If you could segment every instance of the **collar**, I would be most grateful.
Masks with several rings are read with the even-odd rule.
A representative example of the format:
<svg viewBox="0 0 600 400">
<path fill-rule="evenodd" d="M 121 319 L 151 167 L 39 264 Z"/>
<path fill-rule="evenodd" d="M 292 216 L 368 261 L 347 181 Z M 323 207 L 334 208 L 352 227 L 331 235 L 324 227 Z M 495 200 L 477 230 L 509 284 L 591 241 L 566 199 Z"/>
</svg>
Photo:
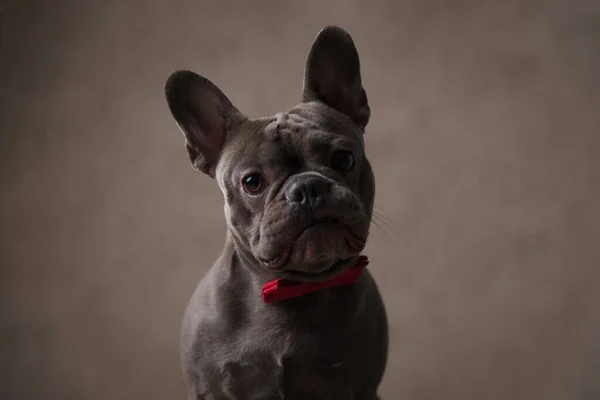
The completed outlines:
<svg viewBox="0 0 600 400">
<path fill-rule="evenodd" d="M 262 289 L 262 298 L 264 303 L 272 303 L 297 297 L 328 287 L 349 285 L 357 281 L 361 274 L 363 269 L 367 266 L 369 262 L 366 256 L 361 255 L 353 267 L 346 271 L 324 282 L 298 282 L 281 279 L 274 280 L 266 283 Z"/>
</svg>

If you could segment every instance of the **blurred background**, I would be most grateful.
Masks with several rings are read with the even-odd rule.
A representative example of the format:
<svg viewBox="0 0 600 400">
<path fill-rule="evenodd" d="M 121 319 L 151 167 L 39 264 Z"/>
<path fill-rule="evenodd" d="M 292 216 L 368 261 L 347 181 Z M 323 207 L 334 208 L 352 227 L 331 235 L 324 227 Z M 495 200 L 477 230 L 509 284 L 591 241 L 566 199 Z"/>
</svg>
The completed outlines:
<svg viewBox="0 0 600 400">
<path fill-rule="evenodd" d="M 381 215 L 365 253 L 385 299 L 390 320 L 391 352 L 381 393 L 385 399 L 430 400 L 587 400 L 600 399 L 600 112 L 600 2 L 592 0 L 398 1 L 216 1 L 30 1 L 0 0 L 0 266 L 0 400 L 59 399 L 186 399 L 178 352 L 180 323 L 187 302 L 199 280 L 220 252 L 225 235 L 222 197 L 214 181 L 190 167 L 182 136 L 168 112 L 162 89 L 166 76 L 175 69 L 191 69 L 213 80 L 247 116 L 260 117 L 287 109 L 299 102 L 305 57 L 319 29 L 337 23 L 351 33 L 361 56 L 363 80 L 373 110 L 365 141 L 378 180 L 376 211 Z"/>
</svg>

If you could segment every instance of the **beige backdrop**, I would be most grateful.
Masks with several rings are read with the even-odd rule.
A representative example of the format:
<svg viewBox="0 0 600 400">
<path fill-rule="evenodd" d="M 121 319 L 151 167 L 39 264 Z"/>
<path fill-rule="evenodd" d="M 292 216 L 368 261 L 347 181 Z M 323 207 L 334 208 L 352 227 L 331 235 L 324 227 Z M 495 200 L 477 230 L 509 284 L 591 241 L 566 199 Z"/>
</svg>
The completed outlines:
<svg viewBox="0 0 600 400">
<path fill-rule="evenodd" d="M 366 251 L 387 305 L 391 326 L 391 355 L 381 392 L 387 400 L 600 400 L 600 195 L 600 3 L 596 1 L 326 1 L 81 1 L 11 1 L 0 1 L 1 174 L 0 245 L 1 278 L 0 400 L 185 399 L 185 390 L 178 362 L 178 336 L 182 314 L 194 287 L 220 251 L 225 231 L 220 192 L 210 179 L 190 168 L 181 136 L 169 114 L 163 96 L 163 80 L 173 69 L 190 68 L 210 78 L 247 114 L 258 117 L 291 107 L 299 100 L 305 54 L 319 29 L 337 23 L 352 33 L 362 58 L 363 76 L 373 113 L 365 141 L 378 178 L 377 211 L 382 215 Z"/>
</svg>

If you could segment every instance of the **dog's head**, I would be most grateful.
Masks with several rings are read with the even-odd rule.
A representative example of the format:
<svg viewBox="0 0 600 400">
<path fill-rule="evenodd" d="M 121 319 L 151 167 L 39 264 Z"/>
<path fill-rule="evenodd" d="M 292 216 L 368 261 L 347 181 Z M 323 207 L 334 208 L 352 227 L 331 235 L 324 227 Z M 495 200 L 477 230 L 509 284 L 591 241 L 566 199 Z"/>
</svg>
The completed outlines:
<svg viewBox="0 0 600 400">
<path fill-rule="evenodd" d="M 294 108 L 271 117 L 253 120 L 244 116 L 212 82 L 190 71 L 176 71 L 166 80 L 165 91 L 170 111 L 185 136 L 185 144 L 193 167 L 216 179 L 225 199 L 225 213 L 229 228 L 241 256 L 261 271 L 296 280 L 319 280 L 328 278 L 349 268 L 363 249 L 369 232 L 375 189 L 372 169 L 365 155 L 363 135 L 370 116 L 368 101 L 361 82 L 359 57 L 353 41 L 348 33 L 337 27 L 327 27 L 319 33 L 311 48 L 306 62 L 302 102 Z"/>
</svg>

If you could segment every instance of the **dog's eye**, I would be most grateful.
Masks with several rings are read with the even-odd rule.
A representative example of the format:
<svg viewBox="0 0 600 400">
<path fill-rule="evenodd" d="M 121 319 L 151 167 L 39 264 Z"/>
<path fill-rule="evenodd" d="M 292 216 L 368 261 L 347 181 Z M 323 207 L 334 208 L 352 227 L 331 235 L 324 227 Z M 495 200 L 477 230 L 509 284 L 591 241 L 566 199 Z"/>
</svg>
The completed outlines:
<svg viewBox="0 0 600 400">
<path fill-rule="evenodd" d="M 242 185 L 245 191 L 250 194 L 254 195 L 258 194 L 262 191 L 263 187 L 263 179 L 260 174 L 256 173 L 251 173 L 244 176 L 242 180 Z"/>
<path fill-rule="evenodd" d="M 339 171 L 347 171 L 351 169 L 354 165 L 354 157 L 352 153 L 348 151 L 342 150 L 344 151 L 338 151 L 333 154 L 332 161 L 332 167 Z"/>
</svg>

